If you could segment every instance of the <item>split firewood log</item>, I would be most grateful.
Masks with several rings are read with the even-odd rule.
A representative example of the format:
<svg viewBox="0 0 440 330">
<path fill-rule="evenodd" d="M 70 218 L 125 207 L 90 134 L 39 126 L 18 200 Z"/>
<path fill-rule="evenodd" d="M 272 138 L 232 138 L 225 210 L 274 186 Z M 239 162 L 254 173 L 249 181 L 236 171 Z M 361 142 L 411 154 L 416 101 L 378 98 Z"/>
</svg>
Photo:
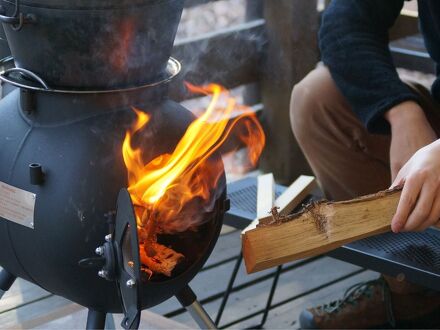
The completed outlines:
<svg viewBox="0 0 440 330">
<path fill-rule="evenodd" d="M 256 272 L 298 259 L 322 254 L 350 242 L 373 235 L 390 231 L 392 218 L 397 208 L 401 192 L 400 187 L 398 189 L 383 191 L 376 194 L 365 196 L 352 200 L 340 202 L 324 202 L 313 203 L 305 207 L 303 211 L 298 214 L 288 216 L 280 215 L 274 209 L 272 220 L 260 222 L 257 227 L 242 234 L 243 253 L 247 270 L 250 273 Z"/>
</svg>

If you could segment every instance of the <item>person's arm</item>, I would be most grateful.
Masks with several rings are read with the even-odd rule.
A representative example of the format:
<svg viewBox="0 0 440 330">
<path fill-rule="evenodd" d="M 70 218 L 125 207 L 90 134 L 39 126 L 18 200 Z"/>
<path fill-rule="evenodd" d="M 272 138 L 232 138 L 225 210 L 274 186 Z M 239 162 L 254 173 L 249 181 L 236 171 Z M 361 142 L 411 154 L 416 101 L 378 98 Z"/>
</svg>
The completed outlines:
<svg viewBox="0 0 440 330">
<path fill-rule="evenodd" d="M 405 101 L 412 100 L 417 102 L 418 98 L 399 78 L 393 63 L 388 46 L 388 31 L 397 18 L 405 0 L 332 0 L 329 6 L 323 14 L 322 23 L 319 35 L 319 40 L 323 63 L 328 67 L 337 86 L 348 100 L 353 110 L 357 116 L 372 133 L 389 133 L 389 125 L 383 116 L 386 111 Z"/>
<path fill-rule="evenodd" d="M 436 134 L 428 121 L 422 108 L 416 103 L 412 101 L 406 101 L 394 107 L 385 113 L 384 118 L 390 123 L 391 129 L 390 163 L 391 175 L 393 182 L 401 169 L 414 154 L 420 149 L 431 143 L 437 139 Z"/>
<path fill-rule="evenodd" d="M 393 186 L 404 185 L 401 198 L 395 215 L 392 221 L 392 231 L 421 231 L 432 225 L 439 224 L 440 212 L 440 141 L 427 120 L 423 110 L 417 102 L 417 96 L 399 79 L 388 49 L 388 31 L 399 14 L 404 0 L 333 0 L 323 17 L 322 27 L 320 33 L 320 45 L 323 61 L 328 67 L 338 87 L 348 100 L 357 116 L 369 130 L 375 133 L 387 133 L 391 127 L 391 136 L 390 163 Z"/>
</svg>

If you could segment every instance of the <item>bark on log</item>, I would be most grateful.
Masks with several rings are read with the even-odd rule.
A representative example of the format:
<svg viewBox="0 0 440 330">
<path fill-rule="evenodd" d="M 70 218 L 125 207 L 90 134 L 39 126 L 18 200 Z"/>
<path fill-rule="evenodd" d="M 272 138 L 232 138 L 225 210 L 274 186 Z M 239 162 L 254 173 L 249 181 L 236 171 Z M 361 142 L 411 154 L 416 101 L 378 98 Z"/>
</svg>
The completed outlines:
<svg viewBox="0 0 440 330">
<path fill-rule="evenodd" d="M 301 213 L 290 216 L 279 216 L 269 223 L 260 223 L 257 228 L 246 232 L 242 235 L 243 253 L 248 274 L 266 269 L 298 259 L 322 254 L 355 240 L 390 231 L 391 220 L 396 211 L 401 192 L 399 188 L 361 197 L 353 200 L 338 202 L 320 202 L 309 205 Z"/>
</svg>

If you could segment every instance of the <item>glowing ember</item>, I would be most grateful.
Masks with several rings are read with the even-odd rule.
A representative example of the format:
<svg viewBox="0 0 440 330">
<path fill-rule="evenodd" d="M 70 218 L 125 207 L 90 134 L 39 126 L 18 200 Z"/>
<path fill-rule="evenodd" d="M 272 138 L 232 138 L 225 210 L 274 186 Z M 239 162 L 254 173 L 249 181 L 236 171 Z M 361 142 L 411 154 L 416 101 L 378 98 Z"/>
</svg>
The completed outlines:
<svg viewBox="0 0 440 330">
<path fill-rule="evenodd" d="M 265 142 L 264 131 L 250 108 L 238 105 L 225 89 L 213 83 L 205 87 L 198 87 L 187 84 L 190 91 L 200 94 L 211 95 L 212 99 L 205 112 L 189 126 L 172 153 L 160 155 L 147 164 L 143 163 L 142 150 L 132 148 L 132 137 L 146 127 L 150 120 L 150 115 L 134 108 L 138 119 L 127 133 L 123 145 L 123 156 L 128 172 L 128 190 L 135 206 L 140 241 L 141 260 L 146 272 L 151 275 L 155 273 L 171 276 L 172 271 L 185 256 L 167 247 L 157 243 L 157 234 L 175 234 L 197 229 L 205 220 L 204 213 L 212 211 L 216 198 L 217 184 L 223 172 L 222 160 L 213 161 L 211 156 L 224 144 L 231 135 L 236 135 L 246 145 L 251 162 L 255 165 L 263 149 Z"/>
</svg>

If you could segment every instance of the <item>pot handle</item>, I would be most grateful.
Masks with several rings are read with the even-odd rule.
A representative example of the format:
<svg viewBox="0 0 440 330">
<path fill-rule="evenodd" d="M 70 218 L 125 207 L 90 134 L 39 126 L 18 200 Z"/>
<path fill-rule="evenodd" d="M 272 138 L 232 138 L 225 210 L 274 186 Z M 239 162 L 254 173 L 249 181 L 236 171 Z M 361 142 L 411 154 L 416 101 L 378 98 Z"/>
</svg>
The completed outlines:
<svg viewBox="0 0 440 330">
<path fill-rule="evenodd" d="M 11 68 L 9 69 L 4 71 L 3 76 L 7 77 L 10 73 L 17 72 L 18 72 L 24 76 L 32 79 L 36 82 L 40 84 L 44 89 L 48 90 L 50 89 L 46 82 L 40 77 L 36 74 L 31 71 L 21 68 Z"/>
<path fill-rule="evenodd" d="M 0 22 L 6 24 L 10 24 L 13 30 L 17 31 L 21 30 L 21 29 L 25 23 L 35 23 L 36 19 L 35 15 L 31 14 L 27 14 L 26 16 L 19 12 L 20 0 L 15 0 L 15 8 L 13 16 L 5 16 L 5 10 L 2 5 L 1 7 L 0 5 Z"/>
</svg>

